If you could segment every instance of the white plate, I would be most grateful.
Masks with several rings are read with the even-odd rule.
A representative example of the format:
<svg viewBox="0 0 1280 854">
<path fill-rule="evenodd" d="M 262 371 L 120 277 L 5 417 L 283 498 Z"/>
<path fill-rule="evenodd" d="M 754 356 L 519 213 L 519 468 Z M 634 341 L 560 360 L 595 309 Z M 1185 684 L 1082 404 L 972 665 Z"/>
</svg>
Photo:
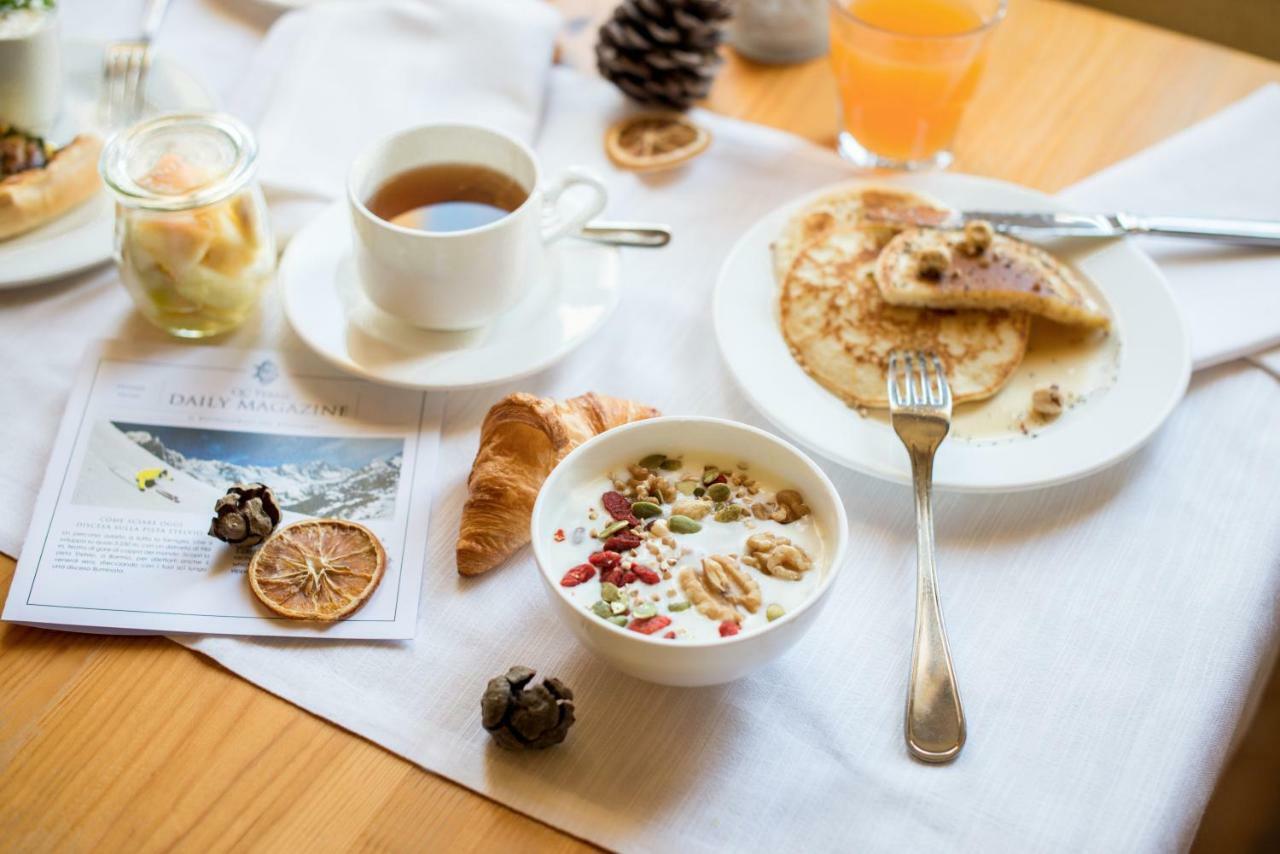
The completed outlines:
<svg viewBox="0 0 1280 854">
<path fill-rule="evenodd" d="M 32 285 L 62 277 L 106 261 L 111 257 L 114 215 L 112 202 L 105 188 L 92 198 L 63 216 L 35 230 L 0 242 L 0 289 Z M 64 80 L 63 107 L 50 141 L 56 145 L 64 145 L 81 131 L 96 131 L 96 113 L 101 82 L 104 41 L 68 40 L 63 45 Z M 155 112 L 212 109 L 215 100 L 193 76 L 162 56 L 156 56 L 149 76 L 147 96 L 148 110 Z"/>
<path fill-rule="evenodd" d="M 1086 476 L 1127 457 L 1152 435 L 1183 396 L 1190 374 L 1189 341 L 1180 315 L 1161 272 L 1130 240 L 1058 242 L 1052 249 L 1092 280 L 1110 307 L 1120 344 L 1120 368 L 1114 385 L 1084 402 L 1038 435 L 995 443 L 945 442 L 937 455 L 934 477 L 937 487 L 958 491 L 999 492 L 1042 487 Z M 768 246 L 793 212 L 831 187 L 784 205 L 761 219 L 738 241 L 721 267 L 714 300 L 714 322 L 720 348 L 732 374 L 752 403 L 780 429 L 823 456 L 866 474 L 898 482 L 910 482 L 909 460 L 900 441 L 884 421 L 858 415 L 806 374 L 792 358 L 777 323 L 776 290 Z M 1064 207 L 1049 196 L 1004 182 L 957 174 L 929 174 L 878 181 L 920 190 L 960 209 L 1058 210 Z"/>
<path fill-rule="evenodd" d="M 462 389 L 522 378 L 547 368 L 585 341 L 611 315 L 618 301 L 618 249 L 577 241 L 562 241 L 551 246 L 550 280 L 535 283 L 519 304 L 484 328 L 462 332 L 436 332 L 415 328 L 379 309 L 367 299 L 357 278 L 351 251 L 349 212 L 345 203 L 334 204 L 293 238 L 284 253 L 278 273 L 287 318 L 298 335 L 322 357 L 346 371 L 377 382 L 419 389 Z"/>
</svg>

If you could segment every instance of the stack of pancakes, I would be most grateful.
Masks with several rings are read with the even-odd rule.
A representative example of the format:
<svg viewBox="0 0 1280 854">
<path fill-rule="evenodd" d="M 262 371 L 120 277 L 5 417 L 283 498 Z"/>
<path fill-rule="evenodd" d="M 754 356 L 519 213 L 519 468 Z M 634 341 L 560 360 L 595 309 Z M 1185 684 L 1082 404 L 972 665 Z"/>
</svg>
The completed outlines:
<svg viewBox="0 0 1280 854">
<path fill-rule="evenodd" d="M 907 212 L 914 222 L 942 222 L 952 211 L 928 196 L 894 188 L 862 187 L 823 195 L 793 216 L 772 246 L 775 274 L 780 286 L 780 324 L 793 357 L 816 380 L 853 407 L 887 408 L 886 375 L 889 353 L 896 349 L 922 349 L 936 353 L 942 359 L 956 403 L 992 397 L 1011 377 L 1026 353 L 1033 314 L 1060 323 L 1106 329 L 1110 321 L 1070 268 L 1040 248 L 997 234 L 978 255 L 965 251 L 963 231 L 893 226 L 870 216 L 879 211 Z M 931 269 L 921 258 L 944 257 L 949 260 L 944 270 Z"/>
</svg>

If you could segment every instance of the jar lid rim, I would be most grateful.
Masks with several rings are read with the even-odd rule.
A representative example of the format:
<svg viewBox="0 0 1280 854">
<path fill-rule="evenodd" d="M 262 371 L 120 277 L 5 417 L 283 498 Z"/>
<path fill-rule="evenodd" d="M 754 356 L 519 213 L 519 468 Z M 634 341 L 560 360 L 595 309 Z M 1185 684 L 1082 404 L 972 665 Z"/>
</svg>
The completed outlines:
<svg viewBox="0 0 1280 854">
<path fill-rule="evenodd" d="M 104 181 L 122 204 L 151 210 L 176 211 L 201 207 L 221 201 L 244 187 L 252 177 L 256 166 L 257 145 L 251 130 L 239 119 L 225 113 L 176 113 L 163 115 L 142 121 L 113 135 L 105 144 L 99 163 L 99 170 Z M 230 154 L 227 165 L 220 174 L 188 191 L 166 193 L 145 185 L 130 169 L 130 155 L 141 147 L 163 136 L 169 136 L 184 131 L 212 131 L 219 143 L 228 146 Z"/>
</svg>

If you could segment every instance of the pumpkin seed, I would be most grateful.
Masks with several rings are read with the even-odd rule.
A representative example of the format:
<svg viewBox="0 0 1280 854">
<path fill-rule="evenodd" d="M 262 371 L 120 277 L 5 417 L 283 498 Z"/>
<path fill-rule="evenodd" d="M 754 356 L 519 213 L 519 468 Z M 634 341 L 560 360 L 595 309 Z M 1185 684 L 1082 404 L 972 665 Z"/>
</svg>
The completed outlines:
<svg viewBox="0 0 1280 854">
<path fill-rule="evenodd" d="M 611 602 L 618 601 L 620 597 L 620 591 L 617 586 L 609 582 L 603 582 L 601 585 L 601 598 L 607 602 Z"/>
<path fill-rule="evenodd" d="M 627 520 L 615 520 L 598 532 L 597 539 L 606 539 L 630 525 Z"/>
<path fill-rule="evenodd" d="M 692 493 L 695 497 L 701 497 L 705 495 L 706 491 L 705 487 L 699 486 L 695 487 Z"/>
<path fill-rule="evenodd" d="M 731 496 L 732 492 L 728 484 L 722 483 L 715 483 L 708 487 L 706 493 L 707 497 L 714 501 L 718 502 L 727 501 Z"/>
<path fill-rule="evenodd" d="M 732 504 L 724 507 L 715 513 L 714 517 L 715 521 L 725 523 L 736 522 L 743 516 L 743 509 L 740 505 Z"/>
<path fill-rule="evenodd" d="M 624 614 L 628 609 L 627 604 L 623 601 L 619 600 L 610 602 L 609 605 L 611 612 L 616 615 Z"/>
<path fill-rule="evenodd" d="M 631 509 L 632 513 L 639 518 L 651 518 L 661 515 L 662 511 L 660 505 L 651 501 L 637 501 L 632 504 Z"/>
<path fill-rule="evenodd" d="M 696 490 L 700 488 L 698 481 L 690 479 L 678 481 L 675 487 L 679 493 L 686 495 L 692 495 Z"/>
<path fill-rule="evenodd" d="M 709 485 L 719 477 L 720 472 L 715 466 L 705 466 L 701 480 L 704 485 Z"/>
<path fill-rule="evenodd" d="M 672 602 L 668 606 L 668 610 L 671 612 L 681 612 L 686 610 L 690 607 L 690 603 L 688 601 Z"/>
<path fill-rule="evenodd" d="M 682 462 L 677 459 L 665 459 L 661 464 L 661 469 L 665 471 L 679 471 L 682 467 Z"/>
<path fill-rule="evenodd" d="M 642 467 L 652 471 L 658 469 L 667 459 L 664 454 L 659 453 L 649 455 L 641 459 L 638 464 Z"/>
<path fill-rule="evenodd" d="M 638 619 L 646 619 L 655 616 L 657 612 L 655 607 L 652 603 L 646 602 L 639 605 L 633 610 L 632 615 Z"/>
<path fill-rule="evenodd" d="M 625 627 L 630 620 L 624 616 L 614 616 L 609 618 L 608 617 L 609 622 L 621 627 Z"/>
<path fill-rule="evenodd" d="M 785 614 L 784 608 L 780 605 L 775 603 L 768 606 L 766 610 L 766 616 L 768 621 L 771 622 L 781 617 Z"/>
<path fill-rule="evenodd" d="M 591 610 L 598 616 L 606 619 L 613 615 L 608 603 L 602 600 L 596 602 L 591 606 Z"/>
<path fill-rule="evenodd" d="M 684 515 L 677 514 L 671 516 L 667 521 L 668 527 L 673 533 L 686 534 L 693 534 L 699 532 L 702 527 L 700 523 Z"/>
</svg>

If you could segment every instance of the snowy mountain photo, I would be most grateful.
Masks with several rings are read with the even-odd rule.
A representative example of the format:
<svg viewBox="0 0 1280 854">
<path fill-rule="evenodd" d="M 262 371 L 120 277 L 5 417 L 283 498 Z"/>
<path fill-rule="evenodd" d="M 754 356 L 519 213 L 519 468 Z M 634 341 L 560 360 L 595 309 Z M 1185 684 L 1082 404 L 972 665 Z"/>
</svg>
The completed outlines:
<svg viewBox="0 0 1280 854">
<path fill-rule="evenodd" d="M 312 517 L 330 516 L 359 521 L 392 517 L 399 481 L 404 443 L 398 439 L 293 436 L 100 421 L 95 427 L 75 495 L 76 503 L 163 507 L 195 500 L 209 504 L 232 483 L 258 481 L 271 487 L 283 509 Z"/>
</svg>

